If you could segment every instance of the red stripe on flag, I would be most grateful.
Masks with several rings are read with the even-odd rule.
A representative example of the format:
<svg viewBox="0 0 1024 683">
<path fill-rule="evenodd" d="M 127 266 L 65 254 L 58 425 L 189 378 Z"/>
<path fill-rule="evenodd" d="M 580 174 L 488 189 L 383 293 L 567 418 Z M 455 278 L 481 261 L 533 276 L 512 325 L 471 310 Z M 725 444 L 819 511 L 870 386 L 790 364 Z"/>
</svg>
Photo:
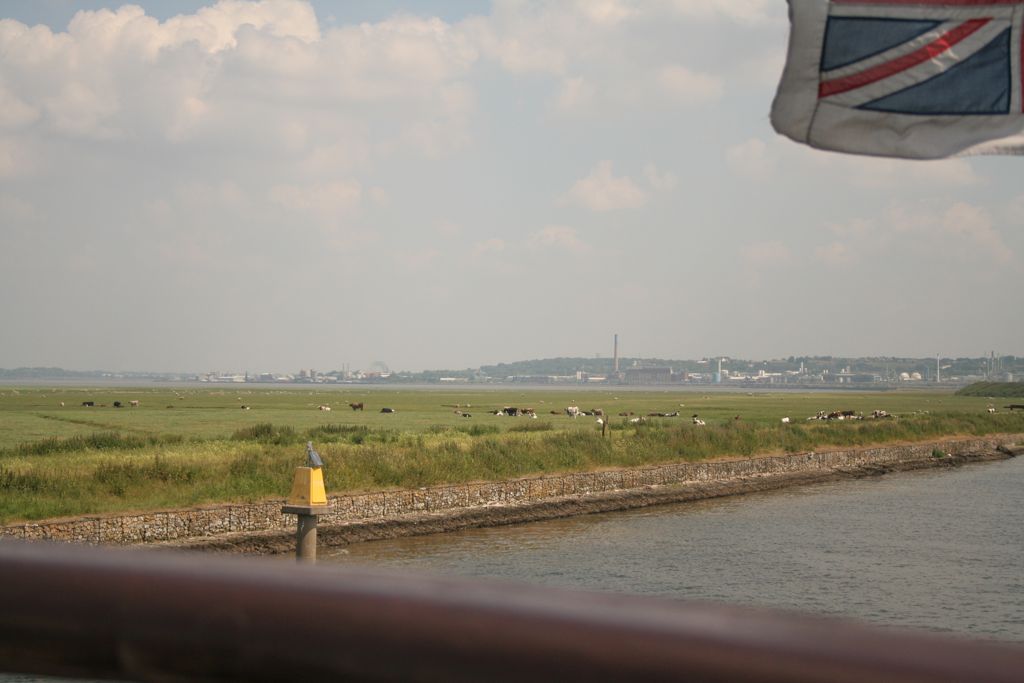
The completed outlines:
<svg viewBox="0 0 1024 683">
<path fill-rule="evenodd" d="M 943 53 L 975 32 L 991 21 L 991 18 L 969 20 L 944 34 L 931 43 L 911 53 L 869 69 L 849 76 L 821 82 L 819 86 L 819 99 L 865 86 L 927 61 Z"/>
</svg>

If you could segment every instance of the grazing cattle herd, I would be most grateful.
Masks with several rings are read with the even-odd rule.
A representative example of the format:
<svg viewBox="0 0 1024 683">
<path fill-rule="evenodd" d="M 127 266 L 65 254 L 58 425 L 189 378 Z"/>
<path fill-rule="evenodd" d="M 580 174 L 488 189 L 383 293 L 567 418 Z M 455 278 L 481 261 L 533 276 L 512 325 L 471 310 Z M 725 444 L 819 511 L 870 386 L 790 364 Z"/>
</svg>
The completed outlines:
<svg viewBox="0 0 1024 683">
<path fill-rule="evenodd" d="M 805 421 L 857 421 L 867 419 L 895 419 L 897 416 L 884 410 L 874 410 L 866 417 L 863 413 L 852 410 L 840 410 L 830 411 L 820 410 L 814 415 L 807 417 Z M 560 410 L 551 409 L 548 414 L 556 416 L 563 415 L 575 419 L 581 416 L 590 416 L 596 418 L 595 422 L 603 428 L 611 424 L 602 408 L 583 410 L 578 405 L 570 405 Z M 638 416 L 634 411 L 619 411 L 616 416 L 624 418 L 623 424 L 639 425 L 645 423 L 650 418 L 680 418 L 680 410 L 674 410 L 669 412 L 653 411 Z M 536 408 L 505 405 L 485 412 L 496 417 L 523 417 L 538 419 Z M 442 404 L 446 407 L 454 408 L 453 413 L 459 417 L 470 418 L 474 415 L 462 409 L 472 407 L 468 404 Z M 695 426 L 705 426 L 707 422 L 695 413 L 691 417 L 691 424 Z M 353 411 L 365 411 L 365 402 L 351 402 L 347 404 Z M 81 406 L 86 408 L 105 407 L 108 404 L 98 404 L 92 400 L 81 401 Z M 1024 404 L 1010 404 L 1003 407 L 1009 411 L 1024 410 Z M 382 414 L 393 414 L 397 412 L 393 407 L 382 407 L 378 412 Z M 325 404 L 316 405 L 319 412 L 330 412 L 332 406 Z M 126 404 L 119 399 L 110 404 L 115 408 L 123 408 Z M 127 405 L 133 408 L 139 408 L 140 400 L 129 400 Z M 780 419 L 781 424 L 786 425 L 793 423 L 791 417 L 785 416 Z M 989 404 L 985 412 L 992 414 L 998 412 L 993 405 Z M 252 407 L 243 403 L 239 408 L 246 411 Z M 735 415 L 730 421 L 734 422 L 741 419 L 741 415 Z M 915 411 L 915 413 L 925 414 L 929 411 Z M 59 406 L 64 407 L 64 402 L 60 401 Z M 175 407 L 168 404 L 167 408 Z"/>
</svg>

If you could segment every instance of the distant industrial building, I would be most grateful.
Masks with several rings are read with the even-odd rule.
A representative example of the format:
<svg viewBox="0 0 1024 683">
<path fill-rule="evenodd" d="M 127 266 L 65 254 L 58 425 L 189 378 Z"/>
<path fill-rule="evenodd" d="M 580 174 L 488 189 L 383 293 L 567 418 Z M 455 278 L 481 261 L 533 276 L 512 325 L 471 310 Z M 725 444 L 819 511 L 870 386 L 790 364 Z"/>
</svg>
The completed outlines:
<svg viewBox="0 0 1024 683">
<path fill-rule="evenodd" d="M 671 367 L 634 367 L 626 369 L 623 373 L 623 380 L 626 385 L 645 385 L 672 384 L 682 381 L 682 375 L 675 373 Z"/>
</svg>

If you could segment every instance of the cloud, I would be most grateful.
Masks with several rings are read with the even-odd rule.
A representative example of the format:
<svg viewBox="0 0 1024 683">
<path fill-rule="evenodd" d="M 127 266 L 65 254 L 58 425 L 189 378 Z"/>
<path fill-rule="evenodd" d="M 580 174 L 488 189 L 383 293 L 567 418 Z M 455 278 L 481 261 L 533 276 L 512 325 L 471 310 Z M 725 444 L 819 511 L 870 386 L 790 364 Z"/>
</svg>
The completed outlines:
<svg viewBox="0 0 1024 683">
<path fill-rule="evenodd" d="M 383 21 L 321 31 L 310 3 L 301 0 L 221 1 L 214 5 L 160 22 L 136 6 L 76 13 L 65 32 L 55 33 L 43 26 L 29 27 L 12 20 L 0 21 L 0 127 L 90 140 L 154 140 L 175 145 L 190 142 L 200 146 L 245 150 L 264 149 L 306 155 L 311 171 L 318 166 L 359 163 L 374 151 L 386 154 L 408 147 L 436 156 L 465 143 L 467 118 L 475 111 L 475 93 L 463 82 L 479 53 L 464 32 L 438 19 L 398 15 Z"/>
<path fill-rule="evenodd" d="M 13 93 L 0 82 L 0 128 L 16 128 L 25 126 L 37 120 L 40 115 L 40 108 L 29 105 Z"/>
<path fill-rule="evenodd" d="M 677 183 L 677 179 L 674 174 L 666 171 L 662 172 L 653 164 L 647 164 L 644 168 L 644 175 L 648 183 L 653 190 L 660 192 L 668 191 L 674 189 Z"/>
<path fill-rule="evenodd" d="M 886 189 L 897 186 L 919 185 L 929 187 L 968 187 L 980 183 L 981 179 L 974 171 L 971 161 L 963 158 L 923 161 L 894 159 L 827 153 L 816 153 L 806 158 L 810 166 L 834 170 L 852 184 L 869 189 Z"/>
<path fill-rule="evenodd" d="M 1003 264 L 1009 263 L 1014 257 L 1012 250 L 1007 246 L 999 232 L 994 228 L 991 216 L 986 209 L 963 202 L 957 202 L 946 211 L 942 218 L 941 226 L 945 235 L 965 241 L 988 255 L 997 262 Z"/>
<path fill-rule="evenodd" d="M 741 250 L 741 260 L 747 265 L 753 267 L 783 267 L 792 260 L 792 252 L 786 245 L 778 241 L 767 241 L 746 245 Z"/>
<path fill-rule="evenodd" d="M 705 104 L 719 100 L 723 96 L 724 86 L 721 80 L 713 76 L 696 72 L 682 65 L 673 64 L 660 67 L 655 78 L 659 89 L 672 100 L 681 104 Z"/>
<path fill-rule="evenodd" d="M 850 265 L 858 261 L 858 257 L 854 252 L 850 245 L 839 242 L 834 242 L 827 245 L 814 248 L 814 256 L 816 260 L 830 267 L 838 267 Z"/>
<path fill-rule="evenodd" d="M 989 210 L 966 202 L 956 202 L 944 208 L 934 208 L 927 204 L 901 204 L 891 208 L 878 220 L 853 219 L 843 223 L 829 224 L 829 232 L 839 239 L 814 249 L 816 258 L 828 265 L 841 266 L 858 262 L 863 254 L 871 253 L 880 258 L 886 255 L 919 253 L 937 257 L 941 255 L 954 255 L 959 258 L 981 258 L 1003 265 L 1009 264 L 1016 256 L 996 228 Z"/>
<path fill-rule="evenodd" d="M 493 238 L 479 242 L 473 246 L 472 255 L 475 259 L 488 254 L 497 254 L 503 252 L 506 247 L 505 241 L 497 238 Z"/>
<path fill-rule="evenodd" d="M 555 108 L 561 112 L 580 111 L 585 110 L 593 104 L 597 92 L 595 86 L 582 77 L 562 78 L 560 91 L 555 101 Z"/>
<path fill-rule="evenodd" d="M 357 182 L 336 181 L 328 184 L 315 184 L 307 186 L 279 185 L 271 188 L 269 196 L 272 201 L 287 209 L 295 211 L 311 212 L 325 218 L 330 218 L 347 212 L 359 206 L 362 195 L 361 185 Z"/>
<path fill-rule="evenodd" d="M 563 199 L 567 203 L 598 212 L 641 207 L 647 202 L 648 193 L 640 188 L 628 177 L 613 177 L 612 172 L 612 162 L 605 160 L 598 163 L 588 176 L 576 182 Z"/>
<path fill-rule="evenodd" d="M 667 0 L 666 5 L 675 13 L 686 18 L 706 21 L 715 20 L 724 20 L 750 24 L 767 23 L 775 23 L 779 21 L 779 14 L 776 3 L 772 0 L 728 0 L 728 2 L 708 2 L 704 0 Z"/>
<path fill-rule="evenodd" d="M 565 226 L 552 225 L 544 228 L 530 235 L 527 241 L 527 245 L 530 249 L 546 252 L 556 250 L 565 251 L 573 253 L 582 253 L 588 251 L 590 247 L 580 240 L 575 229 Z"/>
<path fill-rule="evenodd" d="M 434 263 L 441 256 L 441 252 L 435 248 L 426 248 L 421 250 L 401 252 L 394 256 L 395 261 L 403 270 L 421 271 L 430 268 Z"/>
<path fill-rule="evenodd" d="M 735 175 L 756 180 L 764 180 L 770 178 L 777 168 L 775 160 L 768 151 L 768 146 L 761 139 L 753 138 L 742 143 L 729 147 L 726 151 L 726 163 Z"/>
</svg>

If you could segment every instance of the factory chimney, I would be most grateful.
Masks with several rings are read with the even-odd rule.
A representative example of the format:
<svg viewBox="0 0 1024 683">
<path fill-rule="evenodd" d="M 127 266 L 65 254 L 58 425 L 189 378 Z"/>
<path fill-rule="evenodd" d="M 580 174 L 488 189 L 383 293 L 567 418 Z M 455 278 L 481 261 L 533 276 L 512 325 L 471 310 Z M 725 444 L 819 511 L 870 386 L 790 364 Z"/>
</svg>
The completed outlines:
<svg viewBox="0 0 1024 683">
<path fill-rule="evenodd" d="M 619 372 L 618 342 L 618 335 L 614 333 L 613 356 L 614 361 L 613 364 L 613 368 L 615 373 Z"/>
</svg>

